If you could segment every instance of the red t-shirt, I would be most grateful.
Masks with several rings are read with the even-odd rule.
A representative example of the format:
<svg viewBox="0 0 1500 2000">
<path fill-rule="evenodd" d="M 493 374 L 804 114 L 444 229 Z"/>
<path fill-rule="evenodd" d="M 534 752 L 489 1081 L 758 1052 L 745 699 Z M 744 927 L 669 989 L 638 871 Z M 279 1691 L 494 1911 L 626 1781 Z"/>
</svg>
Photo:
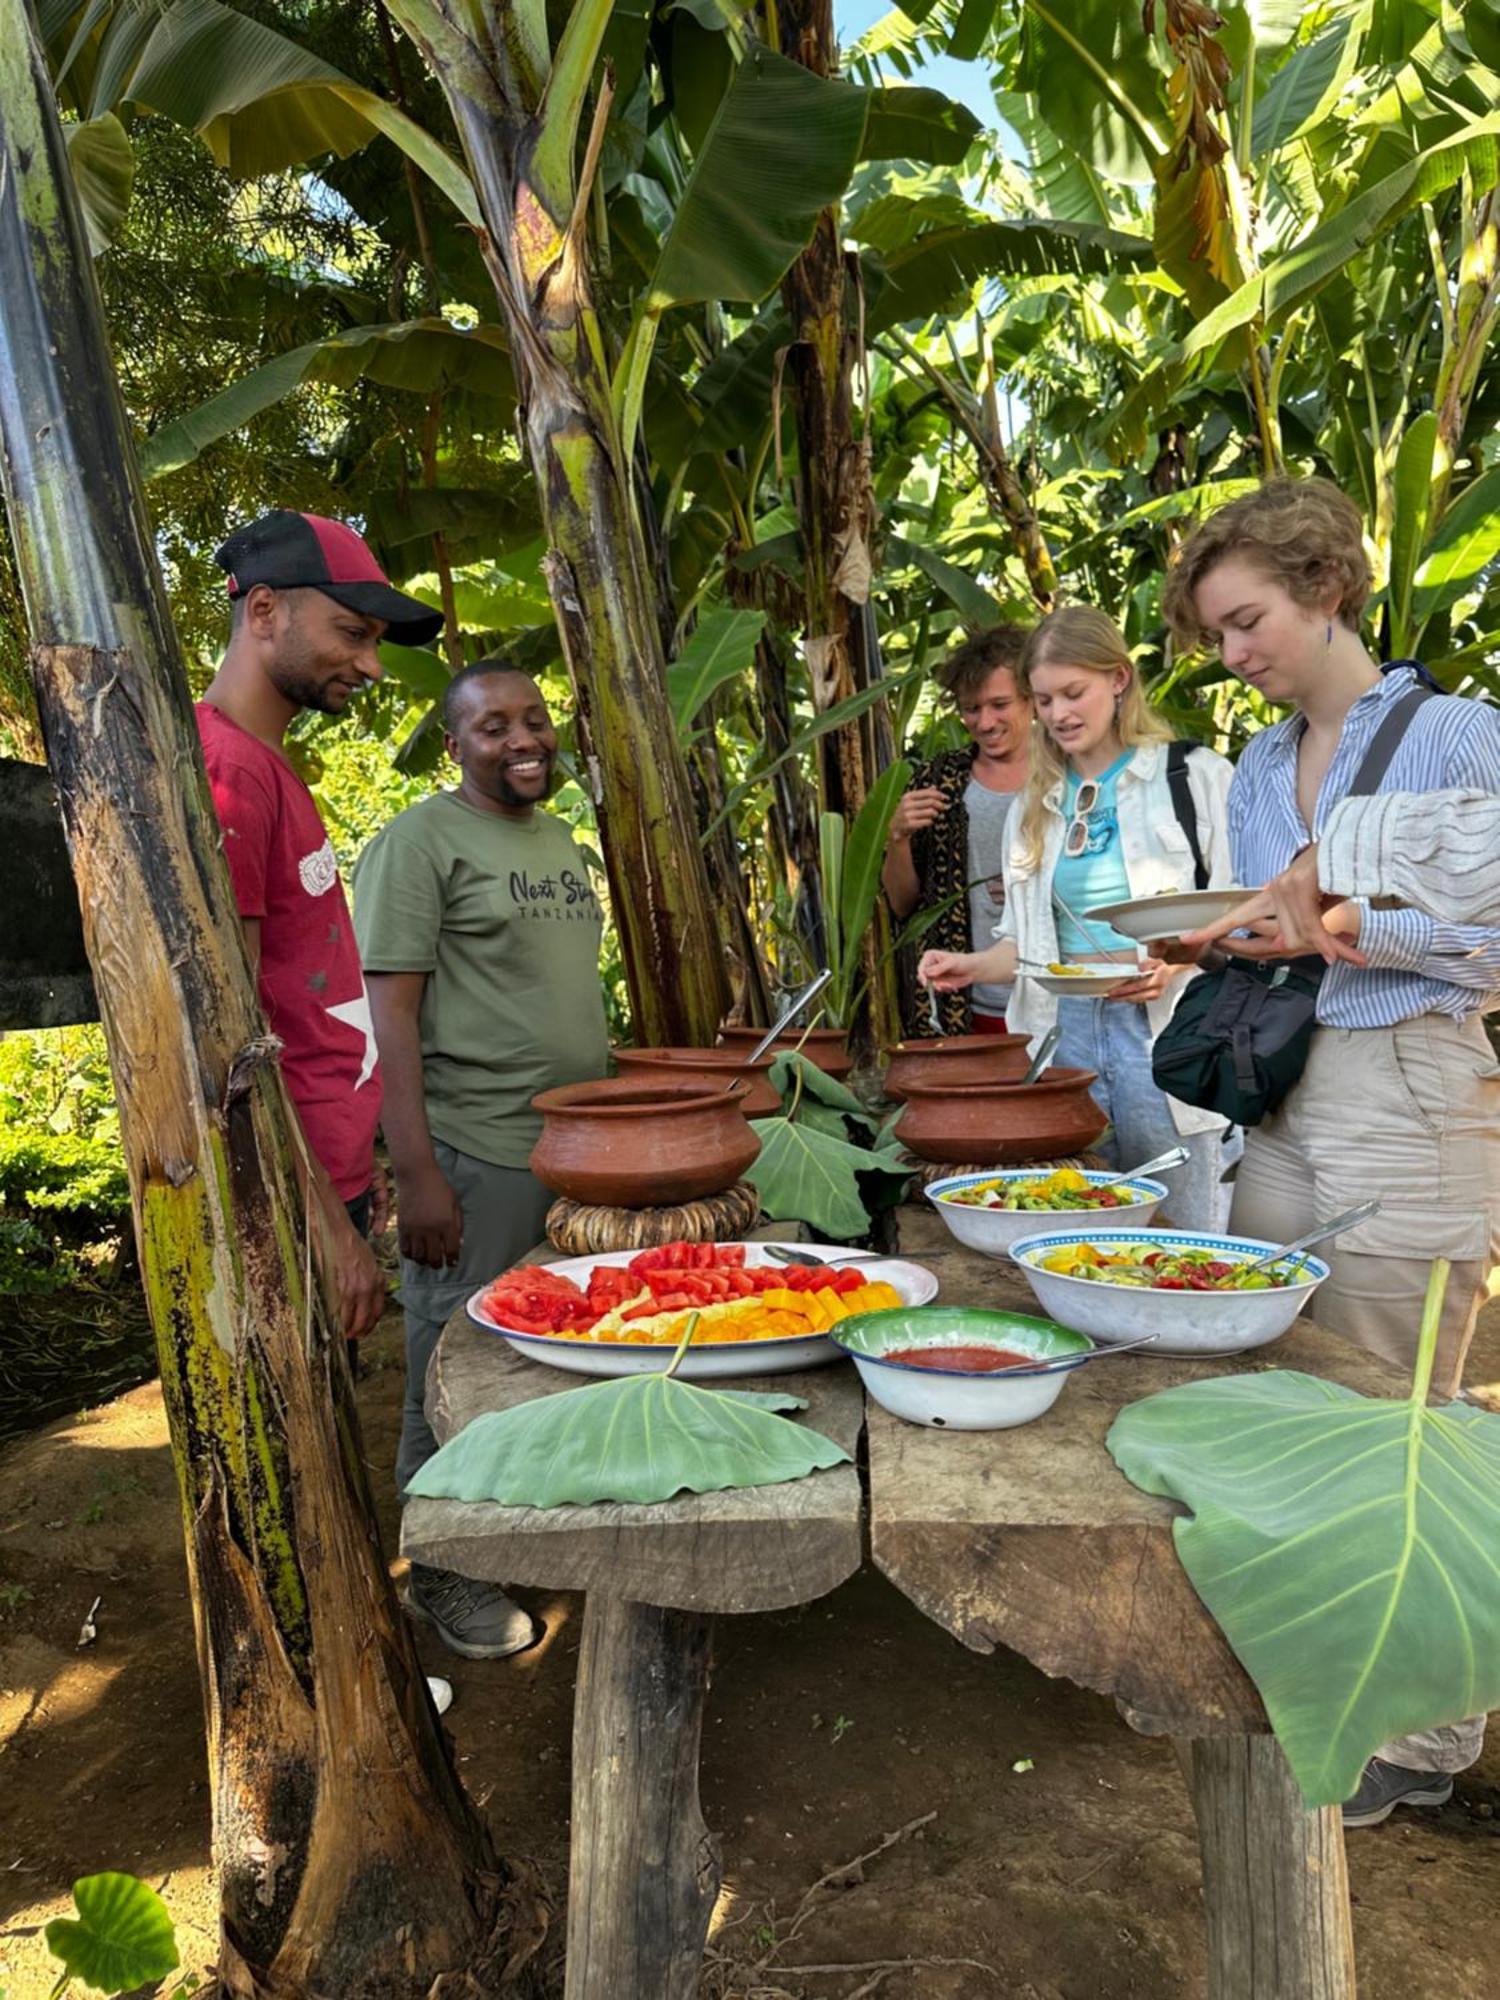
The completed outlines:
<svg viewBox="0 0 1500 2000">
<path fill-rule="evenodd" d="M 355 937 L 330 841 L 309 790 L 281 756 L 207 703 L 198 703 L 196 718 L 238 908 L 261 925 L 260 995 L 272 1032 L 283 1041 L 282 1069 L 309 1143 L 342 1200 L 355 1199 L 370 1187 L 382 1092 L 372 1021 Z"/>
</svg>

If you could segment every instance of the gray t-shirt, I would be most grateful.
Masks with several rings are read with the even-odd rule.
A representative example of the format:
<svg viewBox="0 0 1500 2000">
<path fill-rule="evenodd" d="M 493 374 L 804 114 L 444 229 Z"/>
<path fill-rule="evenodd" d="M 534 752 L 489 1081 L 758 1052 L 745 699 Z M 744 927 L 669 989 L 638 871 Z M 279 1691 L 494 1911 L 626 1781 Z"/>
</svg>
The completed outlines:
<svg viewBox="0 0 1500 2000">
<path fill-rule="evenodd" d="M 1002 870 L 1010 816 L 1017 794 L 993 791 L 971 777 L 964 793 L 968 822 L 968 867 L 971 947 L 977 952 L 991 949 L 1004 906 Z M 979 1013 L 1003 1016 L 1013 990 L 1007 985 L 977 983 L 970 991 L 971 1004 Z"/>
</svg>

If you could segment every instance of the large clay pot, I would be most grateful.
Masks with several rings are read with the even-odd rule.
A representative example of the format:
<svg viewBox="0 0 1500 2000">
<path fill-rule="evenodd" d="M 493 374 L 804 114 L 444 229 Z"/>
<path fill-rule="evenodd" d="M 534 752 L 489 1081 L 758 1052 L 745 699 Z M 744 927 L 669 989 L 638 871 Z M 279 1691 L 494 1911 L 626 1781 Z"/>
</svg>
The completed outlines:
<svg viewBox="0 0 1500 2000">
<path fill-rule="evenodd" d="M 622 1073 L 654 1084 L 687 1082 L 714 1088 L 739 1078 L 750 1086 L 743 1107 L 746 1118 L 773 1116 L 782 1110 L 781 1098 L 768 1077 L 774 1058 L 770 1052 L 750 1064 L 749 1051 L 730 1048 L 659 1047 L 655 1048 L 623 1048 L 612 1051 Z"/>
<path fill-rule="evenodd" d="M 731 1186 L 757 1157 L 761 1144 L 743 1116 L 750 1085 L 734 1078 L 706 1088 L 689 1082 L 662 1083 L 637 1077 L 622 1077 L 551 1089 L 531 1100 L 543 1117 L 543 1132 L 529 1158 L 532 1171 L 551 1191 L 583 1203 L 635 1208 L 674 1204 L 716 1194 Z"/>
<path fill-rule="evenodd" d="M 816 1066 L 835 1079 L 843 1081 L 852 1073 L 854 1061 L 848 1050 L 844 1030 L 837 1028 L 820 1028 L 807 1031 L 804 1039 L 803 1032 L 794 1026 L 783 1032 L 771 1046 L 769 1053 L 773 1058 L 789 1051 L 798 1050 Z M 742 1050 L 747 1053 L 762 1039 L 765 1031 L 755 1027 L 727 1026 L 720 1030 L 719 1043 L 723 1048 Z"/>
<path fill-rule="evenodd" d="M 903 1041 L 888 1051 L 889 1065 L 884 1083 L 885 1096 L 903 1102 L 909 1085 L 947 1087 L 970 1084 L 1018 1082 L 1024 1076 L 1029 1060 L 1029 1040 L 1020 1034 L 976 1035 Z"/>
<path fill-rule="evenodd" d="M 1107 1119 L 1088 1092 L 1098 1073 L 1054 1066 L 1035 1085 L 1003 1084 L 908 1086 L 905 1109 L 895 1128 L 895 1140 L 921 1159 L 986 1167 L 1054 1159 L 1086 1149 L 1105 1130 Z"/>
</svg>

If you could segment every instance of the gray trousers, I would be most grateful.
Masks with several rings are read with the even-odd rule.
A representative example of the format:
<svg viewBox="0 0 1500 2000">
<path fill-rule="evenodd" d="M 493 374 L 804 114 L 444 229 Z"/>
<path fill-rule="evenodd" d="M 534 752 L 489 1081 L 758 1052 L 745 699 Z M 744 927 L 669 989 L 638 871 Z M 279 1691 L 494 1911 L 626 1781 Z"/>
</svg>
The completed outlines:
<svg viewBox="0 0 1500 2000">
<path fill-rule="evenodd" d="M 402 1494 L 413 1475 L 439 1448 L 423 1409 L 428 1365 L 447 1320 L 471 1295 L 522 1258 L 544 1238 L 545 1214 L 555 1198 L 529 1171 L 482 1162 L 435 1139 L 434 1151 L 439 1167 L 457 1195 L 463 1211 L 463 1235 L 458 1262 L 435 1270 L 402 1257 L 400 1295 L 405 1318 L 406 1388 L 396 1468 L 397 1489 Z"/>
</svg>

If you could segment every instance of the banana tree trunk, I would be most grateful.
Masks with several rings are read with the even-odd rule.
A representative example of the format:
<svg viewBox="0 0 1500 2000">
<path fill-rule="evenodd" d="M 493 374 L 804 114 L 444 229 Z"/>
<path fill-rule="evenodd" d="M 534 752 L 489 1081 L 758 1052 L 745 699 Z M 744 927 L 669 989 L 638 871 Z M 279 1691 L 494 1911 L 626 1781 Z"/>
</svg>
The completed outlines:
<svg viewBox="0 0 1500 2000">
<path fill-rule="evenodd" d="M 820 214 L 812 240 L 788 271 L 781 292 L 794 331 L 786 365 L 794 388 L 799 452 L 798 497 L 805 575 L 806 623 L 805 651 L 816 708 L 820 713 L 879 679 L 880 661 L 867 608 L 871 590 L 876 512 L 870 472 L 868 439 L 854 435 L 853 383 L 859 332 L 850 322 L 845 303 L 853 272 L 843 253 L 839 212 L 831 207 Z M 819 739 L 824 807 L 853 822 L 878 771 L 876 725 L 864 717 Z M 868 998 L 853 1036 L 864 1047 L 899 1038 L 899 1018 L 886 911 L 880 907 L 865 939 L 845 942 L 864 954 Z M 783 0 L 776 16 L 783 53 L 822 77 L 838 67 L 832 0 Z"/>
<path fill-rule="evenodd" d="M 544 568 L 578 705 L 580 739 L 592 787 L 638 1041 L 651 1044 L 711 1043 L 728 999 L 712 903 L 683 761 L 672 728 L 647 554 L 611 399 L 605 352 L 587 269 L 586 227 L 596 146 L 574 190 L 573 138 L 613 0 L 577 0 L 554 55 L 544 46 L 542 10 L 504 0 L 390 0 L 390 11 L 417 44 L 445 93 L 467 156 L 485 226 L 480 243 L 510 337 L 520 416 L 550 546 Z"/>
<path fill-rule="evenodd" d="M 310 1269 L 277 1049 L 260 1016 L 230 886 L 44 60 L 22 0 L 0 2 L 0 470 L 32 638 L 31 667 L 49 762 L 56 778 L 118 1096 L 139 1249 L 179 1479 L 207 1721 L 215 1858 L 222 1891 L 221 1986 L 234 1996 L 418 1996 L 483 1952 L 506 1880 L 453 1772 L 387 1572 L 369 1504 L 347 1369 Z"/>
</svg>

